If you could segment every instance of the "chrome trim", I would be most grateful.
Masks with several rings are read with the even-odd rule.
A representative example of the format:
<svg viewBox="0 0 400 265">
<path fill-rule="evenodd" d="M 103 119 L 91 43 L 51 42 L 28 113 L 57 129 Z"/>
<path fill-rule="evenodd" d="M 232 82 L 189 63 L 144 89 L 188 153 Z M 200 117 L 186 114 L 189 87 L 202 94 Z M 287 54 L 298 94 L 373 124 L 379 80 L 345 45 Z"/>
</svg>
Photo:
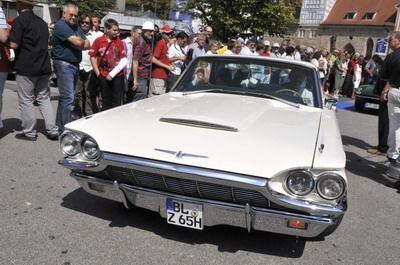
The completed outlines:
<svg viewBox="0 0 400 265">
<path fill-rule="evenodd" d="M 156 151 L 162 152 L 173 155 L 177 158 L 181 159 L 185 156 L 187 157 L 204 158 L 208 158 L 208 156 L 200 155 L 185 153 L 181 151 L 176 151 L 163 149 L 155 148 L 153 149 Z"/>
<path fill-rule="evenodd" d="M 164 218 L 166 218 L 166 198 L 172 198 L 178 200 L 182 200 L 203 205 L 203 221 L 205 226 L 224 225 L 228 225 L 245 228 L 249 231 L 253 230 L 265 231 L 296 236 L 309 237 L 316 237 L 322 233 L 331 226 L 337 225 L 337 219 L 321 216 L 311 216 L 255 207 L 248 205 L 244 206 L 221 202 L 194 198 L 136 187 L 124 184 L 120 184 L 110 181 L 106 181 L 92 177 L 80 177 L 73 175 L 73 176 L 85 190 L 92 194 L 105 198 L 121 202 L 127 200 L 133 205 L 142 208 L 157 212 Z M 306 230 L 294 229 L 287 226 L 288 220 L 300 220 L 306 222 L 308 225 Z M 105 186 L 102 192 L 95 189 L 91 189 L 91 183 Z"/>
<path fill-rule="evenodd" d="M 66 158 L 65 158 L 58 161 L 58 164 L 68 168 L 71 169 L 78 169 L 82 170 L 91 169 L 95 168 L 99 166 L 99 163 L 95 161 L 81 161 L 73 160 Z"/>
<path fill-rule="evenodd" d="M 254 187 L 259 187 L 263 188 L 266 187 L 267 181 L 266 179 L 232 173 L 189 166 L 145 159 L 109 153 L 103 153 L 104 161 L 106 164 L 111 165 L 132 168 L 148 172 L 159 174 L 164 174 L 191 180 L 205 180 L 200 177 L 204 177 L 211 178 L 208 180 L 215 180 L 209 182 L 220 184 L 219 180 L 239 183 L 238 184 L 243 188 Z"/>
<path fill-rule="evenodd" d="M 169 176 L 177 178 L 199 181 L 228 186 L 233 186 L 239 188 L 250 189 L 261 193 L 271 202 L 286 208 L 292 209 L 295 211 L 306 212 L 311 214 L 332 216 L 336 216 L 342 214 L 346 210 L 347 206 L 343 207 L 340 205 L 332 206 L 315 202 L 306 201 L 298 198 L 294 198 L 281 194 L 277 194 L 268 188 L 268 179 L 209 169 L 170 163 L 166 162 L 147 159 L 111 153 L 103 152 L 103 156 L 98 167 L 88 168 L 85 170 L 97 172 L 104 170 L 108 166 L 114 166 L 137 170 L 156 174 Z M 78 167 L 74 168 L 70 166 L 67 168 L 84 170 L 86 168 Z"/>
<path fill-rule="evenodd" d="M 186 119 L 170 118 L 160 118 L 159 121 L 169 123 L 181 125 L 188 126 L 203 128 L 228 131 L 235 132 L 236 132 L 240 131 L 236 128 L 231 126 L 222 125 L 214 123 L 207 122 L 195 120 Z"/>
<path fill-rule="evenodd" d="M 358 98 L 362 99 L 366 99 L 373 100 L 379 103 L 380 99 L 378 98 L 376 98 L 368 96 L 356 95 L 356 100 Z"/>
</svg>

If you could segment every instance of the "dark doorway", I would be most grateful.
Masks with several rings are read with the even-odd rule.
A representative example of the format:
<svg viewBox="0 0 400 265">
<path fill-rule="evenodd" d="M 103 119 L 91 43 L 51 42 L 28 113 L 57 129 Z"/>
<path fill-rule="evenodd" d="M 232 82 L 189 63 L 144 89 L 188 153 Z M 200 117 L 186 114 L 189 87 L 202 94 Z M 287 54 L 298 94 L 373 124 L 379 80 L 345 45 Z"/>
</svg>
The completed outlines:
<svg viewBox="0 0 400 265">
<path fill-rule="evenodd" d="M 333 51 L 336 47 L 336 36 L 331 36 L 330 41 L 330 51 L 333 52 Z"/>
<path fill-rule="evenodd" d="M 366 44 L 367 49 L 366 50 L 366 57 L 371 57 L 372 55 L 374 44 L 374 43 L 371 37 L 367 40 L 367 46 Z"/>
<path fill-rule="evenodd" d="M 343 49 L 343 51 L 348 51 L 346 52 L 352 55 L 356 54 L 355 53 L 355 50 L 352 44 L 350 43 L 349 43 L 345 45 Z"/>
</svg>

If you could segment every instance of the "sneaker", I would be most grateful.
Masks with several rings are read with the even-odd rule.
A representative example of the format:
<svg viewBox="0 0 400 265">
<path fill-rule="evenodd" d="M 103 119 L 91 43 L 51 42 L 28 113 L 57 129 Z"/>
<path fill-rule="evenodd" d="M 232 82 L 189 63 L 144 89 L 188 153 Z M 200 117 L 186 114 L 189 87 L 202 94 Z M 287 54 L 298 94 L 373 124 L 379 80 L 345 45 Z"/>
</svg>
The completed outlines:
<svg viewBox="0 0 400 265">
<path fill-rule="evenodd" d="M 59 137 L 58 133 L 53 133 L 55 134 L 47 134 L 46 137 L 50 140 L 54 141 L 58 141 Z"/>
<path fill-rule="evenodd" d="M 25 135 L 25 133 L 21 132 L 23 133 L 16 134 L 15 137 L 17 139 L 29 141 L 35 141 L 37 140 L 37 136 L 33 136 L 35 137 Z"/>
</svg>

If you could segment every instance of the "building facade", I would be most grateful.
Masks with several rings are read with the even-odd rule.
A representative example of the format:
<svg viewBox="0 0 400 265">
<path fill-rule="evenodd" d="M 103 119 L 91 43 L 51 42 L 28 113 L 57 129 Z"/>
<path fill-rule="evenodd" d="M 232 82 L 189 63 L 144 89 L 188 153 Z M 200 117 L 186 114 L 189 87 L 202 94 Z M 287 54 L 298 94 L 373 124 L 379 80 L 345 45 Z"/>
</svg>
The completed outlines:
<svg viewBox="0 0 400 265">
<path fill-rule="evenodd" d="M 304 0 L 298 25 L 295 25 L 290 28 L 290 33 L 286 36 L 276 38 L 266 37 L 273 41 L 280 42 L 284 39 L 290 40 L 292 44 L 302 44 L 309 47 L 324 48 L 331 50 L 335 48 L 342 50 L 346 50 L 352 53 L 357 52 L 369 56 L 379 52 L 380 55 L 384 55 L 387 50 L 387 37 L 395 28 L 396 19 L 398 12 L 396 7 L 400 0 Z M 386 41 L 385 52 L 382 52 L 382 46 L 379 44 Z"/>
</svg>

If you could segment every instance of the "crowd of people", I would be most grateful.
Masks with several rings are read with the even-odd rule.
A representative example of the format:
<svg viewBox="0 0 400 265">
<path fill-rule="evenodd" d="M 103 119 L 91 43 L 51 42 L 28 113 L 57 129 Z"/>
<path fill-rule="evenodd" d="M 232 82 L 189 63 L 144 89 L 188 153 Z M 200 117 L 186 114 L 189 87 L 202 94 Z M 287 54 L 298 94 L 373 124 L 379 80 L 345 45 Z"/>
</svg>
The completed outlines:
<svg viewBox="0 0 400 265">
<path fill-rule="evenodd" d="M 19 16 L 14 20 L 12 28 L 5 22 L 4 14 L 0 13 L 1 46 L 0 81 L 0 115 L 1 113 L 1 97 L 7 75 L 13 63 L 18 90 L 18 103 L 21 116 L 23 131 L 15 136 L 19 139 L 33 141 L 37 139 L 35 109 L 37 104 L 45 121 L 47 136 L 50 140 L 57 140 L 64 129 L 64 125 L 74 119 L 125 104 L 168 92 L 190 62 L 198 56 L 213 54 L 262 56 L 304 61 L 314 64 L 318 70 L 324 92 L 334 97 L 345 96 L 354 98 L 354 91 L 362 84 L 378 84 L 385 62 L 376 54 L 371 58 L 347 51 L 321 49 L 301 45 L 293 46 L 287 39 L 279 43 L 266 40 L 256 41 L 252 39 L 246 40 L 239 36 L 231 37 L 224 43 L 215 39 L 212 26 L 205 26 L 200 34 L 189 35 L 182 31 L 175 31 L 166 25 L 160 28 L 151 21 L 147 21 L 140 26 L 135 26 L 128 35 L 121 32 L 117 21 L 110 19 L 104 21 L 104 32 L 100 31 L 100 18 L 83 14 L 78 18 L 79 9 L 76 4 L 68 3 L 63 7 L 61 19 L 49 26 L 39 17 L 33 13 L 33 4 L 30 0 L 16 1 Z M 58 108 L 54 113 L 50 100 L 49 80 L 56 81 L 59 92 Z M 0 116 L 0 128 L 3 126 Z M 15 49 L 17 56 L 12 55 Z"/>
</svg>

